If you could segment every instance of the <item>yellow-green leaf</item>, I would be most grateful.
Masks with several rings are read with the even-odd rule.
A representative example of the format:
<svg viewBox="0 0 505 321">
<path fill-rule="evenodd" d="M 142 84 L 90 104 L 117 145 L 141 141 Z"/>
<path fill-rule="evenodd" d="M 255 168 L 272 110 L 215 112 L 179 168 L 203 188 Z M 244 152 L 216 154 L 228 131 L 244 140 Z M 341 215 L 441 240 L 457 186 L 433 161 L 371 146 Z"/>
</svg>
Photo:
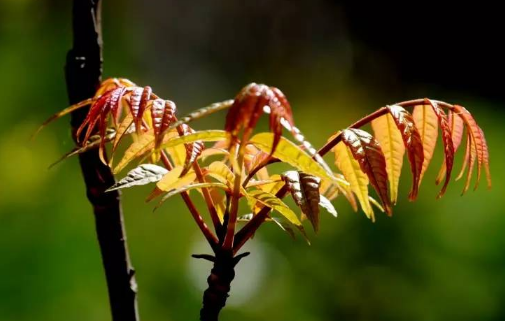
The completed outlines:
<svg viewBox="0 0 505 321">
<path fill-rule="evenodd" d="M 368 191 L 368 187 L 369 181 L 367 175 L 362 171 L 358 162 L 354 158 L 350 150 L 344 143 L 340 142 L 334 147 L 336 164 L 346 179 L 350 184 L 350 188 L 357 197 L 362 209 L 369 219 L 375 220 L 374 213 L 369 200 Z"/>
<path fill-rule="evenodd" d="M 280 140 L 272 156 L 280 160 L 293 166 L 299 170 L 305 173 L 332 180 L 347 186 L 347 182 L 341 180 L 329 173 L 317 162 L 298 146 L 292 142 L 281 136 Z M 267 153 L 271 152 L 273 141 L 273 133 L 259 133 L 251 138 L 250 142 L 263 151 Z"/>
<path fill-rule="evenodd" d="M 269 207 L 278 212 L 291 223 L 298 227 L 302 226 L 301 222 L 294 212 L 280 199 L 274 195 L 269 193 L 258 190 L 247 192 L 246 196 L 250 201 L 251 205 L 251 209 L 254 210 L 256 201 L 264 205 Z"/>
</svg>

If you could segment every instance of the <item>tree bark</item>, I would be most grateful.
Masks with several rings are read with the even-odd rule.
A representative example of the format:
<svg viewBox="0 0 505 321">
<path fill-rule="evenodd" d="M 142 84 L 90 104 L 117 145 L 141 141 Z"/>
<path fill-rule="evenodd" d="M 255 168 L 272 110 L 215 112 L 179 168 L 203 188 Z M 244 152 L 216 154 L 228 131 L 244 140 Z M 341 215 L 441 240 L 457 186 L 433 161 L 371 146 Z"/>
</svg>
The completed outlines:
<svg viewBox="0 0 505 321">
<path fill-rule="evenodd" d="M 200 321 L 217 321 L 220 312 L 225 305 L 230 292 L 231 283 L 235 276 L 235 267 L 241 259 L 249 254 L 249 251 L 235 257 L 233 257 L 232 251 L 221 251 L 223 250 L 217 252 L 216 256 L 202 255 L 193 255 L 193 257 L 205 259 L 213 262 L 214 265 L 208 278 L 207 277 L 208 288 L 204 291 L 203 300 L 203 306 L 200 312 Z"/>
<path fill-rule="evenodd" d="M 114 184 L 114 178 L 110 168 L 101 162 L 98 155 L 98 148 L 79 155 L 79 160 L 86 188 L 87 196 L 93 208 L 95 218 L 96 230 L 106 277 L 112 317 L 113 321 L 135 321 L 139 320 L 137 308 L 136 295 L 137 286 L 128 253 L 119 192 L 103 193 L 106 189 Z M 65 70 L 67 88 L 70 105 L 93 96 L 101 81 L 102 67 L 102 47 L 100 18 L 100 0 L 73 0 L 73 48 L 68 52 Z M 84 108 L 73 112 L 71 119 L 72 133 L 75 141 L 75 132 L 86 116 L 88 109 Z"/>
</svg>

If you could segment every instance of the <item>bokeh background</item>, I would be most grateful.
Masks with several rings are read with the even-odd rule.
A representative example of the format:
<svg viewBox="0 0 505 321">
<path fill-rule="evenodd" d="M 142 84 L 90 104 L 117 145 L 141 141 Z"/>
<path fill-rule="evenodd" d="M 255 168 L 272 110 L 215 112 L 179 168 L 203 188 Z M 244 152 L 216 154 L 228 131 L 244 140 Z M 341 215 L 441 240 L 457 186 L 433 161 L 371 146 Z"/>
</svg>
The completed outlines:
<svg viewBox="0 0 505 321">
<path fill-rule="evenodd" d="M 335 219 L 323 213 L 321 230 L 308 247 L 301 238 L 293 241 L 274 226 L 265 225 L 247 247 L 253 254 L 240 263 L 228 305 L 222 314 L 222 320 L 434 320 L 505 320 L 505 223 L 503 123 L 504 115 L 502 20 L 499 9 L 474 3 L 447 7 L 408 2 L 393 6 L 352 1 L 309 0 L 205 1 L 105 0 L 103 4 L 104 75 L 126 77 L 141 85 L 150 84 L 160 96 L 176 101 L 181 115 L 212 102 L 230 98 L 251 80 L 281 87 L 292 103 L 297 124 L 316 146 L 323 144 L 329 135 L 383 105 L 412 98 L 431 97 L 468 106 L 485 132 L 490 148 L 494 187 L 490 192 L 483 186 L 460 198 L 463 182 L 453 182 L 443 200 L 434 200 L 439 188 L 432 184 L 443 155 L 439 149 L 424 180 L 418 202 L 407 202 L 410 179 L 405 165 L 400 200 L 392 219 L 380 214 L 374 224 L 339 198 L 335 203 L 340 216 Z M 67 118 L 52 125 L 31 144 L 28 137 L 44 118 L 67 105 L 63 68 L 66 52 L 71 45 L 70 1 L 42 0 L 0 0 L 0 321 L 109 320 L 105 283 L 91 215 L 76 158 L 47 171 L 47 166 L 72 147 Z M 196 320 L 210 263 L 190 259 L 191 253 L 209 252 L 181 201 L 175 198 L 153 215 L 153 205 L 143 203 L 149 187 L 125 191 L 123 200 L 129 245 L 139 284 L 139 302 L 142 320 Z M 224 119 L 220 115 L 195 124 L 195 128 L 221 127 Z"/>
</svg>

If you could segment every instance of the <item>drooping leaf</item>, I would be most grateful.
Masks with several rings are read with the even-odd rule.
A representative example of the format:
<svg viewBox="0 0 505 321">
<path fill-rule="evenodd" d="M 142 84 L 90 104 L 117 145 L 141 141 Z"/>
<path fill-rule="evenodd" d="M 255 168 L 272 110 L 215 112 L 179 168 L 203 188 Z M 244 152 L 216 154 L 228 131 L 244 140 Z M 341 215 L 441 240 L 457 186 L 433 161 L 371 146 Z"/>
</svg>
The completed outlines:
<svg viewBox="0 0 505 321">
<path fill-rule="evenodd" d="M 489 151 L 486 139 L 482 129 L 480 129 L 483 145 L 483 157 L 484 169 L 485 169 L 488 188 L 489 190 L 492 186 L 492 183 L 490 171 L 489 162 Z"/>
<path fill-rule="evenodd" d="M 342 141 L 349 149 L 354 159 L 358 161 L 360 168 L 368 177 L 369 181 L 377 192 L 386 211 L 390 216 L 392 212 L 390 200 L 388 193 L 386 165 L 386 161 L 384 155 L 378 142 L 371 134 L 359 129 L 347 129 L 342 132 Z"/>
<path fill-rule="evenodd" d="M 438 118 L 431 105 L 418 105 L 414 107 L 412 115 L 414 120 L 415 125 L 419 132 L 421 139 L 423 147 L 424 159 L 421 172 L 419 179 L 419 184 L 420 184 L 431 160 L 434 152 L 438 136 Z"/>
<path fill-rule="evenodd" d="M 456 180 L 458 180 L 462 178 L 465 172 L 467 166 L 471 157 L 471 147 L 472 149 L 471 143 L 471 139 L 469 134 L 466 135 L 465 153 L 462 166 L 460 171 L 457 177 L 456 176 Z"/>
<path fill-rule="evenodd" d="M 287 163 L 305 173 L 332 180 L 340 184 L 347 185 L 347 182 L 343 181 L 331 173 L 328 173 L 320 164 L 315 161 L 301 149 L 301 148 L 282 136 L 275 151 L 272 156 L 277 158 L 283 162 Z M 257 147 L 265 152 L 270 152 L 272 147 L 273 139 L 273 133 L 258 133 L 250 139 L 250 143 L 252 143 Z"/>
<path fill-rule="evenodd" d="M 321 179 L 315 176 L 304 174 L 303 172 L 293 171 L 288 171 L 283 174 L 283 178 L 295 202 L 295 204 L 301 208 L 303 214 L 305 214 L 313 226 L 315 232 L 319 231 L 319 204 L 320 200 L 319 187 Z"/>
<path fill-rule="evenodd" d="M 399 180 L 403 163 L 403 157 L 405 152 L 405 148 L 401 134 L 397 129 L 397 127 L 390 113 L 378 118 L 374 119 L 371 123 L 375 136 L 378 141 L 385 156 L 386 164 L 386 169 L 388 176 L 390 194 L 392 203 L 396 205 L 398 194 Z"/>
<path fill-rule="evenodd" d="M 483 141 L 480 128 L 477 124 L 475 120 L 468 110 L 462 106 L 454 105 L 454 112 L 461 117 L 464 123 L 471 141 L 470 160 L 472 159 L 472 158 L 476 159 L 478 164 L 477 169 L 477 177 L 475 187 L 476 189 L 480 181 L 481 173 L 481 169 L 484 163 L 484 148 Z M 471 178 L 471 171 L 473 171 L 473 163 L 470 161 L 468 168 L 467 178 L 463 192 L 464 194 L 469 187 Z M 472 155 L 473 152 L 476 155 Z"/>
<path fill-rule="evenodd" d="M 463 135 L 464 125 L 462 118 L 455 114 L 453 111 L 449 110 L 448 115 L 448 119 L 449 129 L 451 133 L 452 142 L 455 155 L 461 143 Z M 445 176 L 447 179 L 447 171 L 446 160 L 444 159 L 442 166 L 437 176 L 436 182 L 437 186 L 442 180 Z"/>
<path fill-rule="evenodd" d="M 336 165 L 350 184 L 350 187 L 352 191 L 357 197 L 363 211 L 370 219 L 374 220 L 374 213 L 369 201 L 368 194 L 368 187 L 369 181 L 367 175 L 362 171 L 358 162 L 354 158 L 350 150 L 342 141 L 334 147 Z"/>
<path fill-rule="evenodd" d="M 168 171 L 168 170 L 162 167 L 152 164 L 142 164 L 128 173 L 127 176 L 117 182 L 106 191 L 110 191 L 127 188 L 132 186 L 145 185 L 150 183 L 159 181 Z"/>
<path fill-rule="evenodd" d="M 416 199 L 418 192 L 420 177 L 424 160 L 423 144 L 419 133 L 414 123 L 412 116 L 402 107 L 397 105 L 387 107 L 399 131 L 400 131 L 411 167 L 411 171 L 413 175 L 413 181 L 412 188 L 409 194 L 409 199 L 412 201 Z"/>
<path fill-rule="evenodd" d="M 444 163 L 446 175 L 445 176 L 445 181 L 443 186 L 437 197 L 438 198 L 442 197 L 444 194 L 450 181 L 454 160 L 454 156 L 455 152 L 452 134 L 449 122 L 447 117 L 444 111 L 439 107 L 438 103 L 430 100 L 426 98 L 426 101 L 432 109 L 437 116 L 438 124 L 441 130 L 442 134 L 442 140 L 444 147 Z M 425 148 L 425 163 L 427 153 Z"/>
</svg>

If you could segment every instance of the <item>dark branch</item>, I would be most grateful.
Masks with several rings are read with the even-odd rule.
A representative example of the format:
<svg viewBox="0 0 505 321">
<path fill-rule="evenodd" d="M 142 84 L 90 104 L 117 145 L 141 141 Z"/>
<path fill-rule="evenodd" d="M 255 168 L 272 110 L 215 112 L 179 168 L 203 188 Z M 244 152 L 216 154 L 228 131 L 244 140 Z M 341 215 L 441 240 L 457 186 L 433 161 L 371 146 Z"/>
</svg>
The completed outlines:
<svg viewBox="0 0 505 321">
<path fill-rule="evenodd" d="M 98 154 L 98 148 L 79 155 L 79 159 L 86 187 L 88 199 L 92 205 L 95 217 L 96 229 L 106 276 L 113 321 L 138 321 L 136 298 L 136 283 L 133 269 L 130 264 L 127 248 L 119 193 L 116 191 L 108 193 L 103 192 L 114 184 L 114 178 L 109 168 L 100 161 Z M 71 105 L 93 96 L 101 80 L 102 66 L 100 12 L 100 0 L 74 0 L 73 9 L 73 48 L 68 52 L 65 70 L 68 94 Z M 76 128 L 81 124 L 86 115 L 88 108 L 83 108 L 72 113 L 71 124 L 75 139 Z"/>
</svg>

